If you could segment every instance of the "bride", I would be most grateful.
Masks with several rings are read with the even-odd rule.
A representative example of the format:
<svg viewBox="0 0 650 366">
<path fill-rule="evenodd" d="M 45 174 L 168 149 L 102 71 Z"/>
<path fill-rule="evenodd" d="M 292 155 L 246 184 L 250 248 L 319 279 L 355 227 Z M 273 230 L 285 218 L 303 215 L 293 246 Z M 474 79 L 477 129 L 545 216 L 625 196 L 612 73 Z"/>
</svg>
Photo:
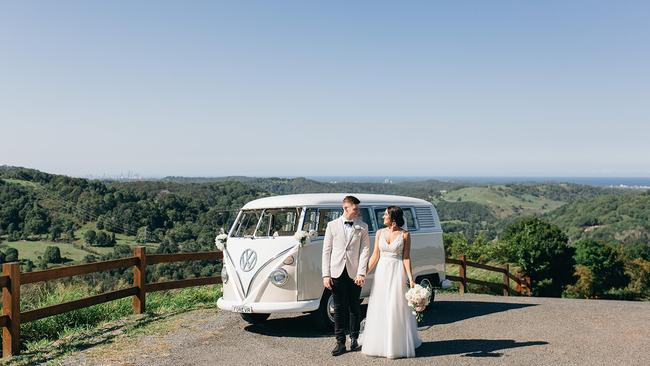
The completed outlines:
<svg viewBox="0 0 650 366">
<path fill-rule="evenodd" d="M 417 332 L 417 322 L 405 298 L 407 277 L 412 288 L 415 284 L 412 273 L 410 259 L 410 235 L 405 229 L 403 212 L 401 208 L 396 206 L 389 206 L 384 213 L 384 224 L 386 228 L 379 230 L 376 236 L 373 253 L 369 261 L 368 274 L 376 267 L 376 272 L 372 286 L 368 306 L 364 330 L 360 337 L 359 342 L 362 346 L 361 352 L 367 355 L 391 358 L 415 357 L 415 349 L 420 346 L 422 342 Z"/>
</svg>

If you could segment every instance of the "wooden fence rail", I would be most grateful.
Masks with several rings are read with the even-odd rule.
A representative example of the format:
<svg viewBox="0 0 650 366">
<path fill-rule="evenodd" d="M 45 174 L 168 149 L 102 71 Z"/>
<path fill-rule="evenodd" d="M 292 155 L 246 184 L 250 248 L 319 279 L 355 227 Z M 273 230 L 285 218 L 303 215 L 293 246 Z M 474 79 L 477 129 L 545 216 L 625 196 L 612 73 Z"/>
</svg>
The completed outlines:
<svg viewBox="0 0 650 366">
<path fill-rule="evenodd" d="M 159 263 L 204 260 L 222 260 L 222 252 L 206 252 L 163 254 L 147 255 L 145 247 L 135 247 L 134 256 L 120 259 L 63 267 L 31 272 L 21 273 L 19 262 L 3 263 L 3 272 L 0 276 L 0 287 L 2 287 L 2 298 L 3 315 L 0 315 L 0 325 L 2 329 L 2 341 L 3 359 L 20 353 L 20 324 L 71 311 L 119 299 L 132 296 L 134 313 L 139 314 L 144 313 L 146 308 L 146 293 L 172 289 L 221 283 L 221 277 L 204 277 L 147 284 L 146 279 L 147 266 Z M 20 289 L 21 285 L 98 272 L 129 267 L 133 267 L 134 274 L 133 286 L 76 300 L 22 312 L 20 310 Z"/>
<path fill-rule="evenodd" d="M 466 258 L 463 254 L 459 259 L 445 258 L 446 264 L 460 265 L 459 276 L 449 275 L 445 275 L 449 281 L 460 282 L 459 291 L 461 294 L 466 292 L 468 283 L 476 284 L 493 288 L 502 289 L 504 296 L 509 296 L 511 291 L 510 284 L 510 280 L 513 280 L 517 285 L 515 289 L 516 292 L 523 295 L 530 295 L 531 291 L 531 282 L 529 277 L 522 278 L 514 274 L 510 273 L 509 265 L 507 263 L 502 267 L 498 267 L 466 260 Z M 467 266 L 494 272 L 503 273 L 503 278 L 502 283 L 497 283 L 468 278 L 467 275 Z"/>
</svg>

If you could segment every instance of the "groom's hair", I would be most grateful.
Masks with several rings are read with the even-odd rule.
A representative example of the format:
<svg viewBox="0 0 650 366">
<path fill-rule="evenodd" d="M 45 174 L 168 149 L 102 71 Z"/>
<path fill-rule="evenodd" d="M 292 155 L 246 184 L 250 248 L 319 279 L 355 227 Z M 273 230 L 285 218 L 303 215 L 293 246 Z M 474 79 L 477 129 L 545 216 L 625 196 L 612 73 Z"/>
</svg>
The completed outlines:
<svg viewBox="0 0 650 366">
<path fill-rule="evenodd" d="M 403 210 L 398 206 L 388 206 L 387 209 L 391 222 L 395 222 L 397 226 L 402 227 L 404 224 L 404 217 Z"/>
<path fill-rule="evenodd" d="M 360 204 L 360 200 L 353 196 L 349 195 L 345 197 L 344 196 L 343 203 L 348 203 L 356 205 Z"/>
</svg>

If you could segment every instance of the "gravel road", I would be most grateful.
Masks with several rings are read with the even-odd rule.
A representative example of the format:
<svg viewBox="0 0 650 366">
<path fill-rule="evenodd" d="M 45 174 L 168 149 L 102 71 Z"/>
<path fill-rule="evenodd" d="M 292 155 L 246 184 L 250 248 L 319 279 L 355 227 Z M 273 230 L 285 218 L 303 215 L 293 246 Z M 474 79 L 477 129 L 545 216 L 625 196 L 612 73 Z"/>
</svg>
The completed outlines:
<svg viewBox="0 0 650 366">
<path fill-rule="evenodd" d="M 358 352 L 350 352 L 338 357 L 332 357 L 329 353 L 334 344 L 333 336 L 315 330 L 306 314 L 274 314 L 264 325 L 249 325 L 236 314 L 212 309 L 197 310 L 177 315 L 164 321 L 169 323 L 163 330 L 155 334 L 127 335 L 116 338 L 113 342 L 70 355 L 62 363 L 66 365 L 297 365 L 329 365 L 352 364 L 356 366 L 381 364 L 404 365 L 650 365 L 650 303 L 615 301 L 509 297 L 443 294 L 436 297 L 432 310 L 424 318 L 420 331 L 424 344 L 417 350 L 417 358 L 389 360 L 368 357 Z"/>
</svg>

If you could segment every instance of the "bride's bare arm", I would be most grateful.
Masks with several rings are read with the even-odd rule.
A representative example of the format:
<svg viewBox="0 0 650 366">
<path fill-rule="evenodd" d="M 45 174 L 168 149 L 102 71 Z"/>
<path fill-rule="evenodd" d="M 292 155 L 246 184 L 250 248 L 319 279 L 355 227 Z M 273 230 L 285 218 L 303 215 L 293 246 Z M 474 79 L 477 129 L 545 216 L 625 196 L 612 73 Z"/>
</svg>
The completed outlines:
<svg viewBox="0 0 650 366">
<path fill-rule="evenodd" d="M 404 240 L 403 255 L 403 264 L 409 280 L 410 287 L 414 287 L 415 283 L 413 278 L 411 265 L 410 254 L 410 246 L 411 244 L 410 233 L 406 232 L 405 231 L 403 239 Z"/>
<path fill-rule="evenodd" d="M 378 243 L 380 234 L 378 230 L 375 237 L 373 252 L 371 257 L 369 260 L 368 270 L 367 273 L 369 274 L 373 270 L 379 260 L 380 252 Z"/>
</svg>

